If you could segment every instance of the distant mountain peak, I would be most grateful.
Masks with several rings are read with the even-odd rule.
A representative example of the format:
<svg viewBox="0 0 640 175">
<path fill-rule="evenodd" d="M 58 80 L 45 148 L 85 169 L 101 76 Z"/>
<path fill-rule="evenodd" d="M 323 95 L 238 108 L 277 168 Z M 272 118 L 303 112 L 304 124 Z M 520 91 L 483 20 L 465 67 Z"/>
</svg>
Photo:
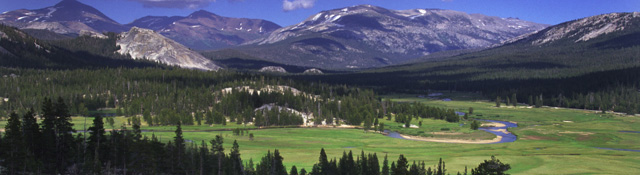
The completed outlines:
<svg viewBox="0 0 640 175">
<path fill-rule="evenodd" d="M 121 25 L 108 17 L 98 10 L 90 6 L 75 0 L 63 0 L 53 6 L 39 9 L 29 10 L 16 10 L 0 14 L 0 18 L 2 22 L 22 29 L 45 29 L 53 31 L 57 33 L 73 33 L 77 34 L 84 30 L 100 33 L 108 31 L 117 32 L 125 31 L 126 29 Z"/>
<path fill-rule="evenodd" d="M 58 3 L 54 5 L 54 7 L 71 6 L 87 6 L 87 5 L 80 2 L 76 0 L 63 0 Z"/>
<path fill-rule="evenodd" d="M 281 27 L 272 22 L 261 19 L 254 19 L 240 18 L 224 17 L 205 10 L 198 10 L 185 17 L 181 16 L 176 16 L 168 17 L 164 16 L 160 17 L 148 16 L 136 20 L 125 26 L 136 26 L 151 29 L 165 36 L 183 44 L 188 47 L 198 50 L 207 50 L 223 48 L 238 45 L 261 37 Z"/>
<path fill-rule="evenodd" d="M 190 14 L 188 17 L 205 17 L 218 16 L 220 16 L 216 14 L 205 10 L 199 10 L 197 11 L 196 11 Z"/>
</svg>

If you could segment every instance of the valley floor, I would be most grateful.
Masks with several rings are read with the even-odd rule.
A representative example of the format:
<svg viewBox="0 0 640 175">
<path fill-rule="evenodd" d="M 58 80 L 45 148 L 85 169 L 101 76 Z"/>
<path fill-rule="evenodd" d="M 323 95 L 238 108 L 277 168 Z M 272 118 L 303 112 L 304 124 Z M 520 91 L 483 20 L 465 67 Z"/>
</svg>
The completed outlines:
<svg viewBox="0 0 640 175">
<path fill-rule="evenodd" d="M 640 152 L 613 150 L 611 149 L 640 150 L 640 133 L 631 131 L 640 131 L 640 117 L 598 113 L 591 111 L 573 109 L 510 107 L 495 108 L 495 103 L 462 98 L 446 101 L 416 97 L 412 95 L 396 95 L 384 97 L 400 102 L 409 102 L 418 101 L 429 105 L 450 108 L 466 113 L 471 106 L 474 110 L 471 118 L 517 122 L 518 128 L 509 128 L 518 138 L 515 142 L 494 144 L 468 144 L 427 142 L 393 138 L 374 132 L 365 132 L 361 129 L 333 128 L 285 128 L 249 130 L 255 137 L 251 140 L 248 133 L 239 136 L 233 135 L 231 131 L 213 131 L 221 129 L 246 128 L 251 129 L 256 127 L 230 123 L 225 126 L 183 126 L 184 137 L 187 141 L 198 145 L 203 140 L 207 143 L 217 135 L 223 135 L 225 140 L 225 149 L 229 150 L 234 139 L 238 141 L 244 162 L 251 159 L 256 163 L 268 150 L 279 149 L 284 159 L 284 163 L 289 169 L 292 165 L 309 170 L 315 162 L 321 148 L 325 149 L 329 158 L 342 156 L 343 151 L 353 151 L 357 156 L 362 151 L 369 153 L 377 153 L 381 162 L 386 154 L 390 160 L 396 160 L 399 154 L 403 154 L 411 161 L 424 161 L 429 165 L 436 165 L 439 157 L 446 162 L 448 172 L 452 174 L 476 167 L 478 163 L 494 155 L 503 162 L 511 164 L 510 174 L 632 174 L 640 172 Z M 491 140 L 495 135 L 480 131 L 472 131 L 468 129 L 468 121 L 461 121 L 464 125 L 424 119 L 421 128 L 406 128 L 404 132 L 411 133 L 415 130 L 426 135 L 445 138 Z M 175 127 L 171 126 L 153 127 L 143 126 L 143 130 L 151 131 L 142 133 L 148 136 L 155 135 L 165 142 L 173 139 Z M 73 117 L 76 130 L 82 130 L 84 121 L 82 117 Z M 383 119 L 388 128 L 392 129 L 401 125 L 394 122 Z M 117 116 L 116 123 L 126 123 L 126 119 Z M 451 131 L 434 131 L 444 127 L 448 127 Z M 0 125 L 4 128 L 5 121 L 1 121 Z M 86 123 L 92 123 L 90 117 Z M 412 121 L 416 126 L 418 121 Z"/>
</svg>

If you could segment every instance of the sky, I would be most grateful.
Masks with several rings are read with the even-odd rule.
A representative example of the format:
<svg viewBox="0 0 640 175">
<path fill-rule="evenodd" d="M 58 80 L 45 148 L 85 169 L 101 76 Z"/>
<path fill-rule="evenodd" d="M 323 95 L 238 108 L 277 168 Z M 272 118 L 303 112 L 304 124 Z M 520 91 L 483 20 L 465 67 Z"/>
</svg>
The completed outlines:
<svg viewBox="0 0 640 175">
<path fill-rule="evenodd" d="M 222 16 L 232 17 L 266 19 L 282 26 L 294 25 L 321 11 L 334 9 L 363 4 L 369 4 L 389 9 L 400 10 L 423 8 L 449 9 L 469 13 L 477 13 L 491 16 L 520 18 L 524 20 L 553 25 L 572 20 L 595 15 L 616 12 L 640 12 L 640 0 L 77 0 L 83 3 L 92 6 L 118 22 L 124 24 L 129 23 L 138 18 L 150 15 L 157 16 L 186 16 L 197 10 L 206 10 Z M 55 5 L 61 0 L 0 0 L 0 11 L 2 12 L 20 9 L 37 9 Z"/>
</svg>

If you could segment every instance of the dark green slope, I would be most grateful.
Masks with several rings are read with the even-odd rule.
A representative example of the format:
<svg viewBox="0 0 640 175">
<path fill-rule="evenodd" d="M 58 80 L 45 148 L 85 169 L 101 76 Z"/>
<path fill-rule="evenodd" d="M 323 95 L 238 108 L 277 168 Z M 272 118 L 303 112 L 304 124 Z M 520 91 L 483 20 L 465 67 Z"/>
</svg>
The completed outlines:
<svg viewBox="0 0 640 175">
<path fill-rule="evenodd" d="M 136 61 L 125 55 L 121 55 L 114 53 L 118 49 L 115 43 L 117 35 L 113 33 L 108 34 L 109 38 L 103 39 L 86 36 L 82 36 L 74 38 L 66 38 L 58 36 L 49 35 L 40 31 L 33 31 L 25 32 L 10 26 L 0 25 L 0 33 L 1 31 L 0 47 L 4 48 L 8 53 L 0 53 L 0 66 L 5 67 L 30 68 L 43 68 L 64 69 L 87 68 L 124 67 L 142 67 L 157 66 L 155 63 Z M 48 38 L 54 40 L 42 40 L 32 37 L 29 33 L 38 35 L 41 38 Z"/>
<path fill-rule="evenodd" d="M 425 93 L 428 89 L 468 91 L 481 92 L 492 100 L 497 96 L 507 97 L 517 93 L 519 102 L 528 102 L 530 97 L 543 97 L 544 104 L 549 105 L 581 108 L 613 110 L 634 113 L 640 112 L 640 106 L 636 105 L 639 101 L 640 95 L 637 90 L 640 85 L 640 15 L 636 13 L 616 13 L 602 15 L 571 21 L 551 27 L 537 33 L 502 46 L 477 52 L 455 56 L 441 61 L 435 61 L 389 67 L 352 74 L 328 75 L 321 77 L 303 77 L 308 78 L 316 78 L 320 81 L 337 83 L 356 84 L 378 88 L 386 92 L 412 92 Z"/>
</svg>

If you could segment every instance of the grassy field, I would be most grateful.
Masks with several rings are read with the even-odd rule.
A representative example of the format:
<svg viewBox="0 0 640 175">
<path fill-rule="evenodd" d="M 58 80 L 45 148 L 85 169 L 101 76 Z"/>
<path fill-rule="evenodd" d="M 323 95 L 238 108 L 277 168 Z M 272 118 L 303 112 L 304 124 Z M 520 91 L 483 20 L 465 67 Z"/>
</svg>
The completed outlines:
<svg viewBox="0 0 640 175">
<path fill-rule="evenodd" d="M 555 108 L 493 107 L 496 103 L 483 101 L 473 101 L 475 94 L 460 93 L 447 96 L 454 101 L 431 100 L 410 95 L 402 95 L 384 96 L 395 101 L 406 102 L 418 101 L 430 105 L 451 108 L 464 112 L 470 107 L 474 107 L 474 114 L 470 117 L 517 122 L 520 126 L 509 130 L 519 137 L 516 142 L 496 144 L 467 144 L 437 143 L 397 139 L 371 132 L 366 133 L 359 129 L 313 128 L 287 128 L 251 130 L 255 137 L 253 141 L 249 140 L 248 134 L 241 136 L 234 136 L 231 131 L 209 131 L 215 129 L 245 127 L 231 123 L 226 126 L 184 126 L 184 131 L 200 131 L 198 132 L 184 132 L 185 139 L 199 144 L 203 139 L 206 143 L 220 133 L 225 137 L 225 150 L 229 150 L 234 139 L 239 142 L 243 160 L 253 159 L 255 163 L 269 150 L 280 149 L 287 169 L 293 165 L 310 170 L 312 165 L 316 162 L 321 148 L 325 148 L 329 157 L 340 157 L 343 151 L 352 151 L 358 156 L 362 150 L 366 153 L 376 152 L 381 162 L 386 153 L 392 161 L 396 161 L 399 154 L 403 154 L 411 161 L 424 161 L 429 165 L 435 165 L 440 157 L 446 162 L 448 171 L 453 174 L 464 170 L 465 166 L 471 168 L 493 155 L 502 161 L 511 164 L 512 169 L 507 173 L 516 174 L 635 174 L 640 171 L 640 152 L 606 150 L 594 148 L 599 147 L 640 150 L 640 133 L 618 132 L 622 131 L 640 131 L 640 117 L 597 113 L 593 111 Z M 385 123 L 387 128 L 403 129 L 407 132 L 436 132 L 448 127 L 451 131 L 468 134 L 456 137 L 493 137 L 468 130 L 467 125 L 461 126 L 455 123 L 423 119 L 423 127 L 418 129 L 400 128 L 400 124 L 385 120 L 379 120 Z M 144 132 L 145 135 L 155 134 L 165 141 L 173 140 L 174 132 Z M 175 127 L 151 127 L 144 126 L 143 130 L 172 131 Z M 75 128 L 81 127 L 84 122 L 83 117 L 74 117 Z M 116 123 L 126 123 L 126 119 L 118 117 Z M 413 120 L 412 124 L 418 125 L 418 120 Z M 0 125 L 4 127 L 4 120 Z"/>
</svg>

